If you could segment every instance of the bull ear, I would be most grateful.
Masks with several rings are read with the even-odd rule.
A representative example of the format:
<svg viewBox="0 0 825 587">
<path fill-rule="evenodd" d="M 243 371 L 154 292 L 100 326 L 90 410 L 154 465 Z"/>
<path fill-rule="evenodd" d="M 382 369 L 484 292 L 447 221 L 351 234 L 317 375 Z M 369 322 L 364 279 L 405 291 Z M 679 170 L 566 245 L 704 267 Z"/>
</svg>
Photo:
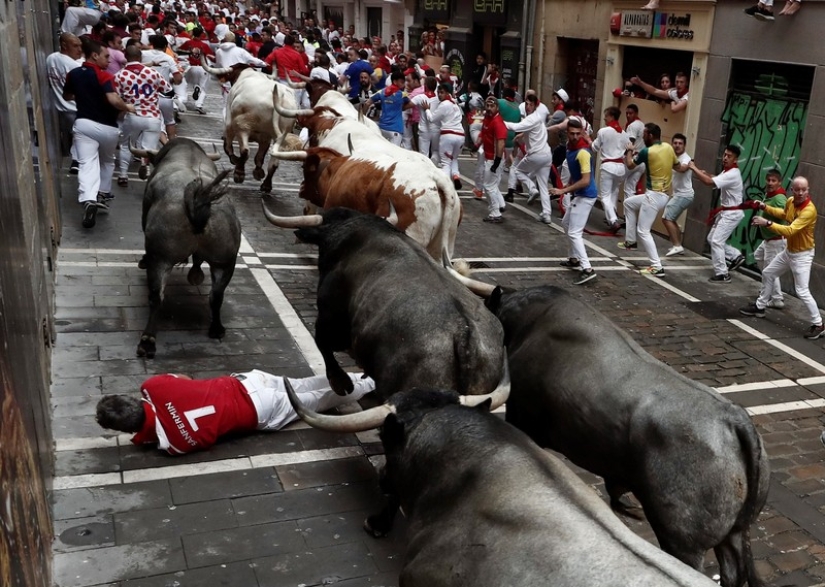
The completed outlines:
<svg viewBox="0 0 825 587">
<path fill-rule="evenodd" d="M 500 286 L 496 286 L 490 296 L 485 300 L 485 304 L 490 311 L 497 315 L 501 305 L 501 300 L 503 292 L 502 288 Z"/>
<path fill-rule="evenodd" d="M 404 424 L 400 421 L 395 413 L 391 413 L 387 415 L 382 427 L 380 435 L 386 451 L 391 447 L 403 445 L 405 438 L 405 429 Z"/>
<path fill-rule="evenodd" d="M 492 398 L 488 398 L 473 408 L 484 413 L 488 413 L 492 404 Z"/>
</svg>

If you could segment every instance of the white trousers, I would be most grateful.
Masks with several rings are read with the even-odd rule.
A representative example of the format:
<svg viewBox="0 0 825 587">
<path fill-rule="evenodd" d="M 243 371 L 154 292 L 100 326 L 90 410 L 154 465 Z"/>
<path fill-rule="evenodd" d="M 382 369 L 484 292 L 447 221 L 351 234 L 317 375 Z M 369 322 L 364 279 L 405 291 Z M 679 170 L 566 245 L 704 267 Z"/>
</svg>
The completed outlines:
<svg viewBox="0 0 825 587">
<path fill-rule="evenodd" d="M 401 146 L 405 149 L 412 150 L 413 146 L 413 127 L 411 122 L 405 122 L 404 131 L 402 138 Z"/>
<path fill-rule="evenodd" d="M 764 272 L 765 268 L 786 248 L 786 242 L 784 238 L 780 238 L 773 240 L 763 240 L 754 252 L 754 256 L 758 266 Z M 767 299 L 772 300 L 783 301 L 783 295 L 780 278 L 778 276 L 771 282 L 766 282 L 763 276 L 762 290 L 768 288 Z M 762 291 L 760 291 L 760 296 L 762 295 Z"/>
<path fill-rule="evenodd" d="M 258 415 L 258 430 L 277 430 L 299 418 L 287 396 L 282 377 L 273 375 L 259 370 L 255 370 L 237 375 L 248 392 Z M 341 397 L 331 389 L 329 382 L 325 376 L 317 376 L 301 379 L 288 379 L 304 406 L 314 411 L 327 411 L 337 406 L 356 401 L 375 389 L 375 382 L 370 378 L 361 379 L 361 374 L 349 373 L 354 385 L 353 393 Z"/>
<path fill-rule="evenodd" d="M 535 152 L 528 152 L 515 168 L 515 174 L 517 178 L 522 184 L 531 194 L 536 191 L 536 184 L 537 184 L 541 202 L 542 214 L 550 215 L 552 213 L 548 188 L 548 182 L 551 164 L 552 164 L 552 151 L 548 148 Z"/>
<path fill-rule="evenodd" d="M 121 124 L 120 154 L 118 167 L 119 177 L 127 177 L 128 168 L 132 155 L 130 151 L 130 145 L 141 149 L 158 150 L 162 127 L 160 118 L 148 117 L 143 117 L 127 113 Z"/>
<path fill-rule="evenodd" d="M 764 286 L 788 271 L 792 272 L 796 295 L 805 305 L 811 324 L 818 325 L 822 324 L 822 319 L 816 302 L 809 290 L 809 283 L 811 266 L 815 255 L 815 249 L 800 252 L 792 253 L 785 249 L 775 257 L 762 273 L 763 288 L 756 302 L 757 307 L 765 308 L 770 298 L 772 289 Z"/>
<path fill-rule="evenodd" d="M 164 126 L 176 125 L 174 114 L 174 98 L 159 97 L 159 107 L 162 117 Z"/>
<path fill-rule="evenodd" d="M 515 169 L 524 156 L 524 154 L 519 145 L 515 145 L 512 150 L 512 159 L 508 179 L 508 190 L 515 190 L 518 180 L 516 176 Z"/>
<path fill-rule="evenodd" d="M 204 70 L 202 66 L 190 66 L 184 76 L 185 81 L 194 88 L 199 86 L 200 90 L 200 93 L 198 97 L 194 102 L 196 107 L 202 107 L 206 96 L 206 88 L 210 78 L 209 74 Z"/>
<path fill-rule="evenodd" d="M 625 199 L 624 206 L 626 221 L 626 242 L 641 242 L 649 258 L 650 266 L 658 269 L 662 267 L 655 242 L 651 234 L 651 229 L 660 211 L 664 209 L 668 201 L 668 194 L 649 190 L 644 194 L 630 197 Z"/>
<path fill-rule="evenodd" d="M 100 10 L 81 7 L 68 7 L 65 11 L 63 20 L 59 31 L 80 36 L 85 33 L 87 28 L 97 24 L 103 14 Z"/>
<path fill-rule="evenodd" d="M 646 164 L 641 164 L 631 170 L 628 170 L 625 179 L 625 184 L 624 189 L 625 199 L 636 195 L 636 187 L 640 179 L 646 170 Z"/>
<path fill-rule="evenodd" d="M 447 134 L 441 134 L 439 140 L 440 166 L 450 179 L 459 175 L 459 156 L 465 140 L 463 135 Z"/>
<path fill-rule="evenodd" d="M 482 163 L 483 181 L 483 190 L 488 199 L 488 212 L 491 217 L 497 217 L 501 216 L 501 209 L 507 206 L 499 188 L 501 177 L 503 163 L 500 163 L 496 171 L 492 173 L 491 168 L 495 160 L 488 160 L 484 159 Z"/>
<path fill-rule="evenodd" d="M 419 152 L 430 158 L 437 167 L 441 167 L 439 148 L 440 141 L 439 140 L 440 136 L 439 131 L 419 131 Z"/>
<path fill-rule="evenodd" d="M 115 152 L 118 144 L 119 134 L 118 128 L 95 122 L 89 119 L 82 118 L 76 120 L 73 129 L 73 144 L 76 152 L 79 165 L 78 180 L 78 202 L 96 201 L 98 192 L 109 193 L 111 189 L 112 178 L 115 165 Z"/>
<path fill-rule="evenodd" d="M 598 190 L 599 192 L 599 200 L 601 201 L 607 222 L 611 224 L 618 221 L 616 210 L 617 210 L 618 198 L 619 191 L 627 173 L 627 168 L 623 163 L 613 162 L 609 162 L 601 164 Z"/>
<path fill-rule="evenodd" d="M 569 203 L 566 207 L 562 223 L 564 229 L 568 239 L 568 256 L 579 260 L 582 269 L 589 269 L 591 267 L 584 243 L 583 234 L 585 228 L 591 211 L 597 198 L 579 197 L 571 197 Z"/>
<path fill-rule="evenodd" d="M 474 176 L 474 185 L 476 189 L 484 190 L 485 182 L 485 168 L 486 158 L 483 147 L 484 146 L 480 146 L 477 151 L 476 156 L 476 166 Z"/>
<path fill-rule="evenodd" d="M 403 138 L 403 134 L 398 132 L 380 129 L 381 135 L 392 144 L 397 146 L 401 146 Z"/>
<path fill-rule="evenodd" d="M 728 239 L 744 216 L 743 210 L 727 210 L 719 213 L 716 217 L 713 225 L 707 237 L 707 241 L 711 247 L 711 258 L 714 269 L 715 275 L 723 275 L 728 273 L 726 259 L 734 259 L 742 253 L 739 250 L 727 244 Z"/>
</svg>

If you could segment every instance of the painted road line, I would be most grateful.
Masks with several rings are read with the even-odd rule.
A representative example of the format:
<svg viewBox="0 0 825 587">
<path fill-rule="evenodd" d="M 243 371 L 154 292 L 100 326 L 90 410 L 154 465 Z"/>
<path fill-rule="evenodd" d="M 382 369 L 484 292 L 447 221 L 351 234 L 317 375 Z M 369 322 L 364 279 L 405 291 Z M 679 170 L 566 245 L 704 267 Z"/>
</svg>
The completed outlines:
<svg viewBox="0 0 825 587">
<path fill-rule="evenodd" d="M 654 282 L 658 285 L 685 299 L 690 302 L 700 302 L 701 300 L 693 296 L 671 284 L 666 282 L 665 279 L 656 277 L 652 275 L 645 275 L 644 277 Z"/>
<path fill-rule="evenodd" d="M 768 389 L 792 387 L 798 385 L 802 385 L 801 380 L 795 382 L 789 379 L 782 379 L 770 381 L 758 382 L 743 384 L 737 384 L 716 388 L 718 392 L 723 394 L 730 393 L 743 392 Z"/>
<path fill-rule="evenodd" d="M 366 455 L 360 446 L 348 446 L 328 449 L 311 450 L 289 453 L 276 453 L 265 455 L 250 456 L 253 468 L 271 467 L 321 461 L 326 461 L 347 458 L 360 457 Z"/>
<path fill-rule="evenodd" d="M 810 358 L 796 350 L 780 342 L 773 339 L 753 328 L 744 324 L 743 322 L 737 319 L 728 319 L 728 322 L 751 334 L 757 338 L 764 341 L 785 353 L 810 366 L 820 372 L 825 374 L 825 365 L 822 364 Z"/>
<path fill-rule="evenodd" d="M 58 273 L 60 273 L 60 268 L 67 267 L 75 267 L 79 268 L 84 267 L 95 267 L 118 268 L 133 268 L 138 271 L 143 272 L 144 270 L 138 268 L 136 262 L 90 262 L 68 261 L 58 261 Z M 236 263 L 235 269 L 245 269 L 250 268 L 244 263 Z M 187 263 L 174 266 L 177 269 L 182 269 L 191 266 L 191 263 L 187 262 Z"/>
<path fill-rule="evenodd" d="M 254 468 L 248 456 L 240 458 L 220 460 L 162 467 L 131 470 L 122 472 L 123 482 L 125 484 L 185 477 L 189 477 L 210 474 L 246 470 Z"/>
<path fill-rule="evenodd" d="M 100 474 L 92 474 L 84 475 L 55 477 L 53 481 L 53 490 L 57 491 L 59 490 L 83 488 L 110 485 L 118 485 L 122 483 L 121 473 L 102 473 Z"/>
<path fill-rule="evenodd" d="M 106 437 L 100 436 L 84 438 L 54 439 L 54 450 L 57 452 L 62 452 L 115 447 L 119 445 L 117 436 Z"/>
<path fill-rule="evenodd" d="M 825 405 L 825 399 L 814 399 L 810 400 L 805 400 L 760 406 L 747 408 L 748 413 L 753 416 L 758 415 L 770 414 L 809 409 L 822 409 Z"/>
<path fill-rule="evenodd" d="M 816 377 L 802 378 L 796 381 L 798 384 L 804 386 L 809 385 L 813 385 L 825 383 L 825 376 L 814 376 Z"/>
</svg>

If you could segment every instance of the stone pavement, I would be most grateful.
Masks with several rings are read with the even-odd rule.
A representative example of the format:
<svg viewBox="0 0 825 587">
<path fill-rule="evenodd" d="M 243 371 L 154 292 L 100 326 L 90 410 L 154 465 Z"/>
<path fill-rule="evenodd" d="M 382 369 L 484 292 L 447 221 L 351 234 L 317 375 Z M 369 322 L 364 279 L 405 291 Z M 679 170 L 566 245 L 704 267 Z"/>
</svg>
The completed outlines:
<svg viewBox="0 0 825 587">
<path fill-rule="evenodd" d="M 207 286 L 189 286 L 185 268 L 175 269 L 168 283 L 155 360 L 138 359 L 134 352 L 148 312 L 145 273 L 137 268 L 143 245 L 139 222 L 143 183 L 131 172 L 129 188 L 113 188 L 117 196 L 108 215 L 100 214 L 94 230 L 80 228 L 81 209 L 74 202 L 75 178 L 64 176 L 64 235 L 58 263 L 57 340 L 53 360 L 52 406 L 56 449 L 54 570 L 56 586 L 182 586 L 395 585 L 404 547 L 403 527 L 384 540 L 373 540 L 360 528 L 364 517 L 380 503 L 374 467 L 382 458 L 376 434 L 330 435 L 295 424 L 287 430 L 228 439 L 204 453 L 171 458 L 101 430 L 94 421 L 94 406 L 104 393 L 138 393 L 141 381 L 154 374 L 177 371 L 201 378 L 256 368 L 292 376 L 307 376 L 323 367 L 310 339 L 315 317 L 315 250 L 263 220 L 258 182 L 250 179 L 230 189 L 246 237 L 222 313 L 228 334 L 221 342 L 208 338 Z M 477 278 L 516 287 L 555 283 L 597 306 L 654 355 L 688 376 L 713 386 L 750 410 L 768 447 L 773 471 L 770 500 L 752 534 L 758 569 L 771 585 L 812 585 L 825 583 L 825 453 L 818 441 L 825 402 L 825 352 L 822 341 L 804 341 L 801 304 L 789 296 L 785 311 L 770 311 L 766 320 L 742 319 L 736 309 L 754 297 L 759 283 L 738 272 L 730 285 L 709 285 L 710 261 L 695 254 L 665 259 L 666 279 L 643 277 L 628 269 L 645 266 L 643 253 L 619 251 L 616 237 L 588 237 L 597 279 L 577 288 L 571 285 L 573 275 L 557 266 L 566 255 L 566 242 L 558 227 L 537 223 L 537 206 L 527 207 L 523 198 L 507 208 L 503 225 L 485 225 L 486 203 L 474 201 L 465 184 L 465 212 L 456 251 L 475 265 Z M 297 164 L 287 163 L 275 174 L 276 188 L 266 202 L 275 213 L 300 214 L 296 190 L 301 175 Z M 184 114 L 179 133 L 207 144 L 219 141 L 220 122 L 216 117 Z M 646 523 L 627 521 L 633 529 L 653 541 Z M 601 231 L 602 214 L 595 210 L 589 228 Z M 600 478 L 578 471 L 601 494 Z M 472 160 L 461 161 L 464 175 L 472 177 Z M 706 573 L 716 573 L 712 554 L 708 555 Z M 216 112 L 218 102 L 210 96 L 206 107 Z"/>
</svg>

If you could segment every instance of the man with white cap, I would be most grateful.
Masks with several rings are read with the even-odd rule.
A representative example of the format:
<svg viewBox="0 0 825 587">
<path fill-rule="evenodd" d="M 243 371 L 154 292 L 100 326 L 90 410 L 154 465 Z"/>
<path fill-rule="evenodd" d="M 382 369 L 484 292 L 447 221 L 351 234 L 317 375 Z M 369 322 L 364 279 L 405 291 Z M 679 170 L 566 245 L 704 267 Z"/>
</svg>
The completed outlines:
<svg viewBox="0 0 825 587">
<path fill-rule="evenodd" d="M 236 45 L 234 32 L 226 32 L 215 53 L 216 68 L 229 68 L 237 64 L 250 64 L 256 67 L 262 68 L 267 67 L 267 63 L 255 57 L 246 50 Z M 222 83 L 222 93 L 224 101 L 221 117 L 225 117 L 226 103 L 231 85 L 228 83 Z"/>
</svg>

